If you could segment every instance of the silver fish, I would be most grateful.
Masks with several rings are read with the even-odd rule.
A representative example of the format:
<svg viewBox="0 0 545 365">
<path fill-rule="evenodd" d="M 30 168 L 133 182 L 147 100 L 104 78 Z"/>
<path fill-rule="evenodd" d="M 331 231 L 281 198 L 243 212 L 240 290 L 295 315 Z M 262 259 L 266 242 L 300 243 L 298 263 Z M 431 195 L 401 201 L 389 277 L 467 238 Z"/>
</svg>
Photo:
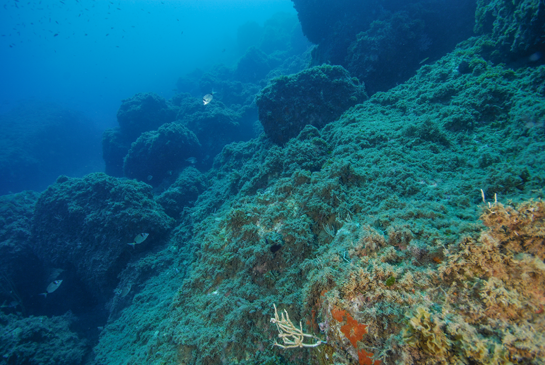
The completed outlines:
<svg viewBox="0 0 545 365">
<path fill-rule="evenodd" d="M 42 295 L 45 297 L 49 294 L 57 290 L 61 284 L 62 284 L 63 280 L 56 280 L 52 282 L 51 282 L 46 289 L 46 292 L 44 293 L 39 294 Z"/>
<path fill-rule="evenodd" d="M 186 159 L 186 161 L 192 164 L 195 164 L 197 161 L 198 160 L 194 157 L 190 157 Z"/>
<path fill-rule="evenodd" d="M 206 94 L 203 98 L 203 105 L 207 105 L 208 104 L 212 101 L 213 97 L 213 93 L 209 93 L 211 94 Z"/>
<path fill-rule="evenodd" d="M 134 242 L 128 243 L 130 245 L 134 248 L 136 244 L 139 244 L 146 240 L 146 238 L 150 235 L 147 233 L 140 233 L 134 238 Z"/>
</svg>

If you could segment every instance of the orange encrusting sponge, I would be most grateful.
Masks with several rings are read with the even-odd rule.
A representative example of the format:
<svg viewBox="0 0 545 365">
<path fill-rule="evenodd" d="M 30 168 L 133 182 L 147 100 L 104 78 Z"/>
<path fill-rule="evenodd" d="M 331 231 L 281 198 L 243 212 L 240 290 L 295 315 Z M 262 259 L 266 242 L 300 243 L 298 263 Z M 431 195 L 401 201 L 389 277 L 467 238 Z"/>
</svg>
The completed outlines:
<svg viewBox="0 0 545 365">
<path fill-rule="evenodd" d="M 331 311 L 332 317 L 336 320 L 341 323 L 346 319 L 346 323 L 341 327 L 341 332 L 344 334 L 354 347 L 357 351 L 357 342 L 362 340 L 363 335 L 367 333 L 367 326 L 359 323 L 348 313 L 344 310 L 333 308 Z M 382 362 L 378 360 L 374 361 L 370 358 L 374 355 L 369 353 L 362 349 L 358 351 L 358 357 L 360 365 L 378 365 Z"/>
</svg>

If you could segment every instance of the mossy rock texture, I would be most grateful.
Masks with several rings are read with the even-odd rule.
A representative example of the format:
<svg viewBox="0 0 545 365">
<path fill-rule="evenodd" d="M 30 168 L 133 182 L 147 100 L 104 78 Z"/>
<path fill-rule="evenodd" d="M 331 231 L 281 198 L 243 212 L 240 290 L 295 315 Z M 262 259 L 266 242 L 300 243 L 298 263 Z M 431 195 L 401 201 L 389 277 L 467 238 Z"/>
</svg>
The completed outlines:
<svg viewBox="0 0 545 365">
<path fill-rule="evenodd" d="M 109 296 L 116 284 L 118 274 L 125 266 L 134 252 L 138 250 L 146 250 L 165 239 L 173 221 L 153 199 L 150 186 L 139 182 L 115 179 L 102 173 L 94 173 L 82 178 L 70 178 L 62 176 L 41 195 L 36 205 L 32 229 L 32 239 L 35 253 L 45 263 L 75 273 L 87 291 L 98 297 L 105 295 Z M 133 248 L 130 244 L 138 233 L 149 233 L 149 239 Z"/>
<path fill-rule="evenodd" d="M 164 125 L 156 131 L 145 132 L 132 144 L 130 149 L 124 160 L 124 170 L 125 176 L 147 182 L 153 185 L 157 182 L 159 182 L 179 168 L 190 163 L 186 160 L 190 157 L 196 157 L 200 156 L 200 144 L 194 133 L 180 123 L 173 122 Z"/>
<path fill-rule="evenodd" d="M 186 167 L 180 174 L 173 184 L 157 198 L 158 203 L 163 206 L 167 214 L 174 218 L 177 218 L 184 208 L 193 204 L 201 193 L 205 190 L 207 186 L 205 177 L 195 167 Z"/>
<path fill-rule="evenodd" d="M 123 134 L 133 141 L 142 133 L 147 131 L 154 130 L 158 128 L 165 123 L 171 122 L 175 120 L 176 113 L 176 109 L 171 106 L 165 99 L 154 93 L 138 93 L 132 97 L 123 100 L 117 114 L 118 123 Z"/>
<path fill-rule="evenodd" d="M 342 113 L 355 104 L 360 103 L 367 98 L 364 88 L 356 78 L 351 78 L 349 72 L 340 66 L 323 65 L 311 68 L 290 76 L 284 76 L 277 78 L 258 95 L 256 101 L 259 111 L 259 118 L 268 137 L 276 144 L 283 145 L 290 139 L 297 136 L 307 124 L 320 128 L 337 119 Z"/>
<path fill-rule="evenodd" d="M 77 319 L 70 313 L 50 318 L 46 316 L 32 316 L 25 318 L 18 317 L 14 315 L 6 315 L 0 312 L 0 350 L 2 357 L 0 364 L 10 365 L 14 364 L 67 365 L 82 364 L 89 349 L 89 343 L 69 328 Z"/>
<path fill-rule="evenodd" d="M 493 48 L 492 59 L 497 62 L 510 62 L 536 64 L 542 56 L 545 49 L 545 40 L 543 36 L 545 32 L 545 3 L 540 0 L 477 0 L 475 33 L 489 35 L 489 44 Z"/>
</svg>

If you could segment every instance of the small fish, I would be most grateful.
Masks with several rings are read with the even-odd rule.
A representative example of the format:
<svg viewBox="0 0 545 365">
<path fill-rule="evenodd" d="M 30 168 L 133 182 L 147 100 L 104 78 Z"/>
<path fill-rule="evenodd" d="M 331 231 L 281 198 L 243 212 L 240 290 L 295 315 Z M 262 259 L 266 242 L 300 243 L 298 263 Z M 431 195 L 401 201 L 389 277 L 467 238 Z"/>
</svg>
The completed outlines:
<svg viewBox="0 0 545 365">
<path fill-rule="evenodd" d="M 186 159 L 186 161 L 192 164 L 195 164 L 197 161 L 198 160 L 194 157 L 190 157 Z"/>
<path fill-rule="evenodd" d="M 148 175 L 147 178 L 148 181 L 150 181 L 154 178 L 153 177 L 152 175 Z"/>
<path fill-rule="evenodd" d="M 42 295 L 47 298 L 47 294 L 50 294 L 58 289 L 61 284 L 62 284 L 63 280 L 56 280 L 52 282 L 51 282 L 46 289 L 46 292 L 44 293 L 39 294 Z"/>
<path fill-rule="evenodd" d="M 58 33 L 57 33 L 52 36 L 56 37 L 58 36 Z"/>
<path fill-rule="evenodd" d="M 213 93 L 209 93 L 211 94 L 206 94 L 203 98 L 203 105 L 207 105 L 208 104 L 212 101 L 213 97 Z"/>
<path fill-rule="evenodd" d="M 127 244 L 131 245 L 134 248 L 136 245 L 141 243 L 146 240 L 146 238 L 150 235 L 147 233 L 140 233 L 134 238 L 134 242 L 130 243 Z"/>
<path fill-rule="evenodd" d="M 120 296 L 123 297 L 125 297 L 130 291 L 132 287 L 132 284 L 129 284 L 123 288 L 120 292 Z"/>
</svg>

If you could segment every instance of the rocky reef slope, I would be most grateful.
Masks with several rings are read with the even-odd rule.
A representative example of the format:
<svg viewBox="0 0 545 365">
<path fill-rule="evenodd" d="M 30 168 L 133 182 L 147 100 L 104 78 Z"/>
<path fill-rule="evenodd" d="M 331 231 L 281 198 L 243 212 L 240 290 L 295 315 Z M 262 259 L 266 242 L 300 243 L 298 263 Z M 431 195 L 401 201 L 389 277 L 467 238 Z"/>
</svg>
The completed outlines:
<svg viewBox="0 0 545 365">
<path fill-rule="evenodd" d="M 368 100 L 349 103 L 329 123 L 300 125 L 280 144 L 271 137 L 285 126 L 244 142 L 227 144 L 215 158 L 209 172 L 182 166 L 160 193 L 146 183 L 93 174 L 79 180 L 62 177 L 43 194 L 23 193 L 2 198 L 1 252 L 20 261 L 32 257 L 33 269 L 22 273 L 16 265 L 6 266 L 0 277 L 0 301 L 4 301 L 0 347 L 3 363 L 62 363 L 42 359 L 63 340 L 70 344 L 59 349 L 65 362 L 93 364 L 470 364 L 542 364 L 545 358 L 545 232 L 545 67 L 539 51 L 544 41 L 531 35 L 533 30 L 542 29 L 531 1 L 478 1 L 476 25 L 487 24 L 481 34 L 459 43 L 451 52 L 421 68 L 408 80 L 385 92 L 375 92 Z M 40 288 L 23 285 L 36 277 L 63 278 L 63 285 L 43 299 L 36 294 Z M 513 29 L 518 29 L 529 53 L 515 59 L 504 50 Z M 283 110 L 288 92 L 264 92 L 272 114 Z M 149 151 L 146 131 L 134 152 Z M 191 101 L 181 96 L 176 107 L 191 111 Z M 129 245 L 137 233 L 150 233 L 145 242 Z M 84 321 L 92 310 L 103 310 L 93 323 Z M 310 89 L 316 80 L 301 77 L 313 71 L 306 70 L 298 75 Z M 84 294 L 91 304 L 67 300 L 78 296 L 70 293 Z M 532 27 L 524 27 L 524 14 L 535 20 Z M 170 123 L 152 127 L 167 134 Z M 293 99 L 283 121 L 295 113 Z M 295 92 L 300 106 L 307 94 Z M 276 83 L 298 80 L 296 75 Z M 48 336 L 47 329 L 60 331 Z"/>
</svg>

